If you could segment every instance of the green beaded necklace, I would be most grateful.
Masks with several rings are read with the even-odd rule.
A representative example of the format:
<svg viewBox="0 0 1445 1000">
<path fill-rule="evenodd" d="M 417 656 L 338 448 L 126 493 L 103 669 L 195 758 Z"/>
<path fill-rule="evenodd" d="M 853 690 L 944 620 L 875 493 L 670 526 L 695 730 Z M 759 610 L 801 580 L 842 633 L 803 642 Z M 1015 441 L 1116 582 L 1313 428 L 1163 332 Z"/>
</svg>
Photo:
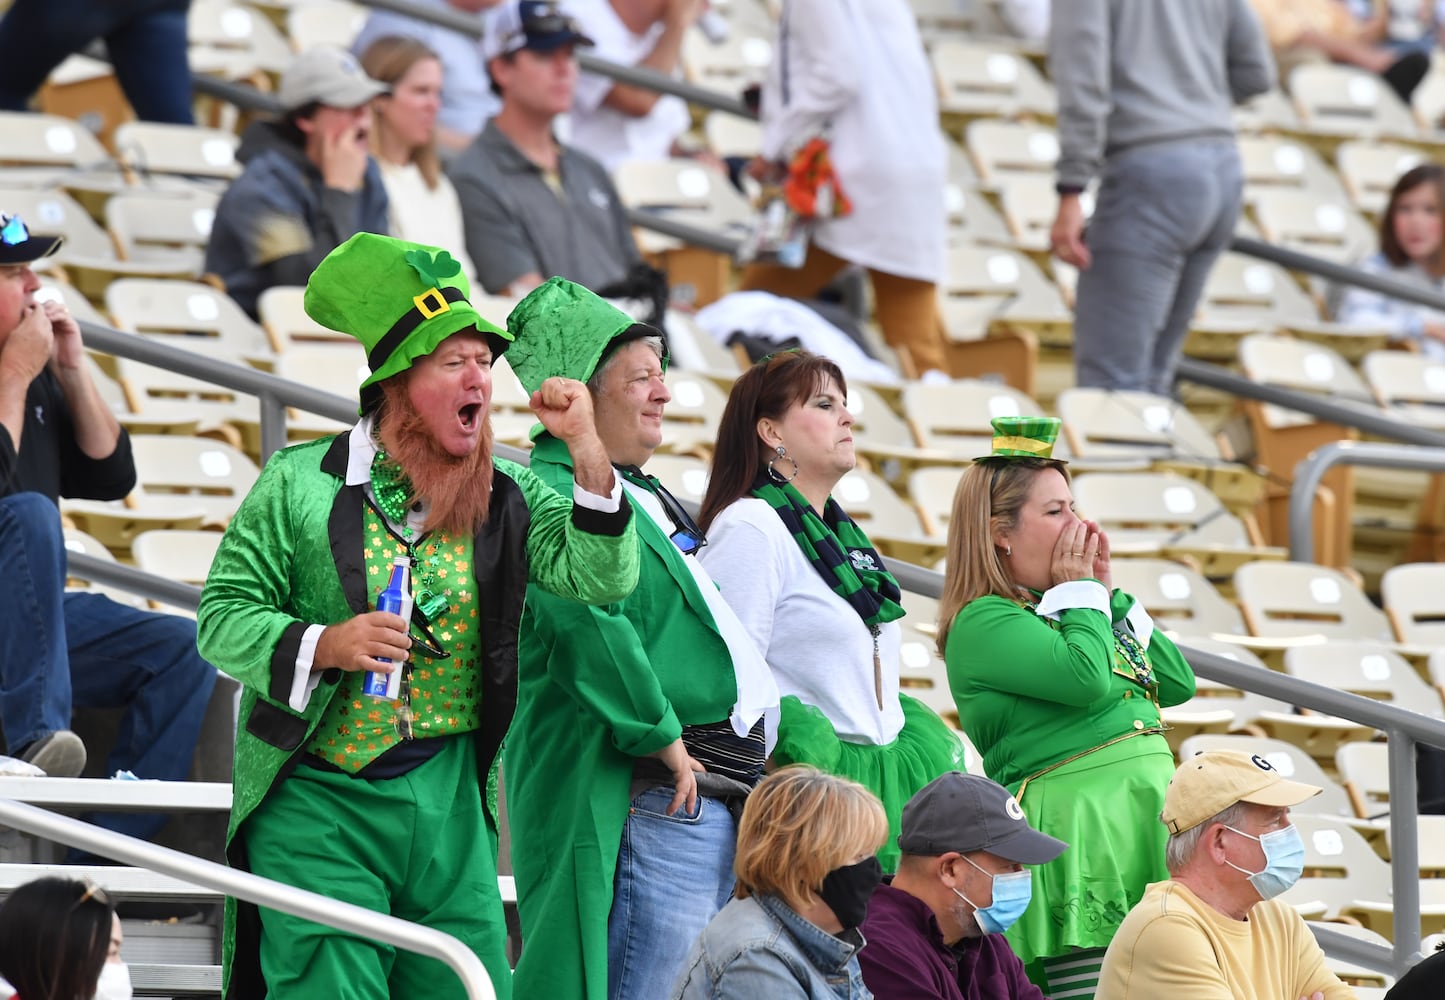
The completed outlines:
<svg viewBox="0 0 1445 1000">
<path fill-rule="evenodd" d="M 418 552 L 418 544 L 424 537 L 416 538 L 408 519 L 408 510 L 412 502 L 412 485 L 398 465 L 392 461 L 384 450 L 378 447 L 370 471 L 372 487 L 378 509 L 389 522 L 400 527 L 400 537 L 412 561 L 417 586 L 413 595 L 414 606 L 430 624 L 449 608 L 449 597 L 435 586 L 437 552 L 423 558 Z"/>
</svg>

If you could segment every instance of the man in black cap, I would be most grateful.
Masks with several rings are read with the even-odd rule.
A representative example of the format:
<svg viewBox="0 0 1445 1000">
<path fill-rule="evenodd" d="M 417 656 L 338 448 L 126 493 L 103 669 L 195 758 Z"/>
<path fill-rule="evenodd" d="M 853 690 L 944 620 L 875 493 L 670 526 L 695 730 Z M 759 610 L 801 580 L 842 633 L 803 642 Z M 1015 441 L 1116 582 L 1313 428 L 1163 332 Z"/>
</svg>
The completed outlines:
<svg viewBox="0 0 1445 1000">
<path fill-rule="evenodd" d="M 129 493 L 137 479 L 128 438 L 100 396 L 88 373 L 78 324 L 59 301 L 36 302 L 40 283 L 30 265 L 56 251 L 61 239 L 31 235 L 20 217 L 0 215 L 0 562 L 6 593 L 0 604 L 0 717 L 8 752 L 60 778 L 79 775 L 87 762 L 84 744 L 69 728 L 72 707 L 128 707 L 105 771 L 131 770 L 140 778 L 185 779 L 216 673 L 196 651 L 194 624 L 188 619 L 137 610 L 95 593 L 66 593 L 66 552 L 57 505 L 60 496 L 113 501 Z M 135 836 L 150 836 L 164 820 L 164 816 L 134 814 L 96 817 L 102 825 Z"/>
<path fill-rule="evenodd" d="M 1002 935 L 1029 904 L 1032 876 L 1023 866 L 1052 862 L 1068 845 L 1031 827 L 1014 797 L 1003 787 L 985 777 L 954 771 L 940 776 L 916 793 L 903 809 L 898 841 L 902 854 L 892 884 L 880 886 L 871 899 L 862 932 L 869 945 L 858 954 L 865 983 L 878 1000 L 1043 1000 L 1043 993 L 1027 979 L 1022 965 Z"/>
<path fill-rule="evenodd" d="M 597 160 L 554 138 L 553 121 L 571 108 L 579 70 L 574 50 L 593 43 L 555 3 L 538 0 L 508 0 L 491 14 L 483 49 L 492 83 L 503 104 L 478 138 L 448 168 L 462 205 L 468 253 L 476 266 L 479 281 L 489 293 L 522 296 L 551 276 L 560 276 L 607 297 L 641 262 L 627 214 L 605 168 Z"/>
</svg>

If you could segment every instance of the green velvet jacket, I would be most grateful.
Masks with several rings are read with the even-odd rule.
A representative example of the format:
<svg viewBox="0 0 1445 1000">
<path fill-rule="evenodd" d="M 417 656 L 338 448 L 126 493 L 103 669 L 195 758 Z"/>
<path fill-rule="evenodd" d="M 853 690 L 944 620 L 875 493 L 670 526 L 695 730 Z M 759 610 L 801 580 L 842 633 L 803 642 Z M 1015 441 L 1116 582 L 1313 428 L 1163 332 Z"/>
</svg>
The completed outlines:
<svg viewBox="0 0 1445 1000">
<path fill-rule="evenodd" d="M 1116 664 L 1113 625 L 1123 621 L 1135 603 L 1129 594 L 1115 589 L 1110 596 L 1110 617 L 1085 607 L 1062 610 L 1057 627 L 1016 601 L 992 595 L 977 598 L 960 610 L 949 632 L 945 657 L 950 684 L 963 727 L 982 756 L 987 775 L 1016 793 L 1020 782 L 1047 766 L 1125 734 L 1161 726 L 1160 709 L 1187 701 L 1196 691 L 1192 670 L 1171 640 L 1155 628 L 1146 653 L 1158 684 L 1149 690 Z"/>
<path fill-rule="evenodd" d="M 628 813 L 634 760 L 678 740 L 684 725 L 714 723 L 728 718 L 737 695 L 732 659 L 683 556 L 650 516 L 637 512 L 641 565 L 637 588 L 622 601 L 594 608 L 529 587 L 520 640 L 520 696 L 515 725 L 507 737 L 503 765 L 513 857 L 525 946 L 512 984 L 516 1000 L 607 1000 L 607 929 L 622 829 Z M 573 483 L 570 457 L 559 441 L 542 434 L 532 451 L 532 469 L 553 489 L 570 496 Z"/>
<path fill-rule="evenodd" d="M 230 523 L 213 564 L 197 614 L 198 644 L 204 656 L 243 684 L 236 748 L 233 799 L 227 850 L 232 865 L 248 870 L 244 839 L 236 835 L 272 787 L 290 773 L 337 689 L 341 671 L 326 670 L 301 714 L 287 704 L 301 639 L 309 624 L 335 624 L 371 609 L 363 555 L 363 486 L 345 486 L 350 433 L 285 449 L 273 456 Z M 615 515 L 574 506 L 521 465 L 497 459 L 490 515 L 474 537 L 474 565 L 483 648 L 481 671 L 481 726 L 476 739 L 479 775 L 489 774 L 516 707 L 518 627 L 529 582 L 579 601 L 608 602 L 629 594 L 637 581 L 638 545 L 628 502 Z M 266 995 L 255 952 L 260 930 L 256 907 L 228 902 L 223 954 L 227 997 L 252 999 Z"/>
</svg>

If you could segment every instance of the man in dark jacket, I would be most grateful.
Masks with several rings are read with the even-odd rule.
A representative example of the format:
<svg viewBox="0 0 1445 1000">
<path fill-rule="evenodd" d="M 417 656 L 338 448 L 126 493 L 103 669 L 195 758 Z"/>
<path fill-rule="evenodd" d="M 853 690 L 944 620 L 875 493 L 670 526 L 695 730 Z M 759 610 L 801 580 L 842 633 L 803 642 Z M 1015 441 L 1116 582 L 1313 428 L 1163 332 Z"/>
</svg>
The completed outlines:
<svg viewBox="0 0 1445 1000">
<path fill-rule="evenodd" d="M 367 77 L 353 56 L 339 49 L 319 45 L 298 56 L 283 74 L 277 95 L 286 115 L 281 122 L 257 122 L 245 132 L 237 155 L 246 167 L 218 204 L 204 269 L 220 278 L 233 299 L 254 319 L 259 297 L 268 287 L 303 284 L 327 253 L 358 232 L 386 233 L 388 202 L 378 167 L 369 155 L 370 101 L 389 88 Z"/>
<path fill-rule="evenodd" d="M 127 707 L 106 771 L 130 770 L 142 779 L 186 779 L 216 672 L 197 652 L 194 623 L 185 618 L 141 611 L 96 593 L 66 593 L 66 552 L 57 505 L 59 496 L 111 500 L 127 495 L 137 479 L 129 439 L 100 397 L 88 373 L 78 324 L 59 302 L 36 302 L 39 281 L 29 265 L 55 251 L 61 240 L 30 234 L 20 217 L 0 215 L 0 560 L 6 591 L 0 605 L 0 717 L 7 751 L 58 778 L 79 775 L 86 764 L 86 747 L 69 728 L 72 707 Z M 135 813 L 94 817 L 98 824 L 139 838 L 153 834 L 165 820 L 164 815 Z"/>
<path fill-rule="evenodd" d="M 1026 978 L 1023 965 L 1001 935 L 1029 903 L 1031 877 L 1022 865 L 1044 864 L 1056 858 L 1068 845 L 1031 828 L 1016 800 L 1005 788 L 984 777 L 955 771 L 942 775 L 921 789 L 903 808 L 898 842 L 902 853 L 894 879 L 874 892 L 861 930 L 868 944 L 858 955 L 865 983 L 878 1000 L 1044 1000 L 1041 991 Z"/>
</svg>

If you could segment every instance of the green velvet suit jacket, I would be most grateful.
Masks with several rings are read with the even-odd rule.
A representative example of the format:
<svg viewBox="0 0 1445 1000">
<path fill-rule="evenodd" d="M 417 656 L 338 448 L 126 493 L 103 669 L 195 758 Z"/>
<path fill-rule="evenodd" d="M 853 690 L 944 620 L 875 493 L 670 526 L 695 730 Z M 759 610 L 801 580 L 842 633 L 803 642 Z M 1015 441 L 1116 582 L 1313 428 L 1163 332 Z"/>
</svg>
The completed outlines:
<svg viewBox="0 0 1445 1000">
<path fill-rule="evenodd" d="M 285 449 L 272 457 L 229 525 L 210 572 L 198 611 L 198 644 L 204 656 L 243 684 L 236 749 L 232 814 L 228 834 L 228 859 L 237 867 L 248 868 L 242 831 L 247 817 L 299 761 L 341 678 L 340 670 L 326 670 L 302 713 L 287 704 L 300 642 L 309 624 L 335 624 L 372 609 L 373 599 L 366 589 L 363 550 L 364 487 L 344 485 L 351 436 L 343 434 Z M 497 459 L 489 517 L 474 536 L 474 562 L 483 650 L 480 674 L 481 726 L 476 739 L 479 774 L 489 775 L 516 706 L 518 627 L 529 581 L 578 601 L 606 603 L 629 594 L 637 581 L 638 545 L 629 504 L 613 515 L 578 507 L 546 486 L 529 469 Z M 228 902 L 223 956 L 227 996 L 252 998 L 266 995 L 254 952 L 260 929 L 255 907 Z"/>
</svg>

